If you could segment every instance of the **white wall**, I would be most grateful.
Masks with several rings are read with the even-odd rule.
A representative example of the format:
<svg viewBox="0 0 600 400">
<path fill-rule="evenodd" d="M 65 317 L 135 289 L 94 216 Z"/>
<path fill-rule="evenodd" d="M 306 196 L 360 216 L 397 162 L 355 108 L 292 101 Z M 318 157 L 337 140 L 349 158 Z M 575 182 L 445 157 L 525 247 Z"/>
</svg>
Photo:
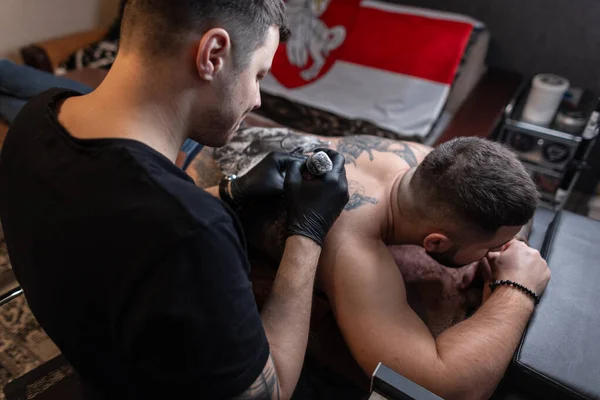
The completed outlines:
<svg viewBox="0 0 600 400">
<path fill-rule="evenodd" d="M 0 0 L 0 57 L 7 57 L 18 60 L 18 51 L 20 47 L 35 42 L 87 30 L 100 26 L 108 26 L 118 12 L 119 0 Z"/>
</svg>

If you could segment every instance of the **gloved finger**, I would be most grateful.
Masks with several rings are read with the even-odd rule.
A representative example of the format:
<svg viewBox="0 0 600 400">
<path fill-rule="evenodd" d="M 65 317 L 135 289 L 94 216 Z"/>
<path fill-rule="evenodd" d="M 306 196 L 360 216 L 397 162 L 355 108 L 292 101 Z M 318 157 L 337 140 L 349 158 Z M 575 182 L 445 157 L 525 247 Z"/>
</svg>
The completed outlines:
<svg viewBox="0 0 600 400">
<path fill-rule="evenodd" d="M 350 198 L 346 173 L 344 165 L 341 172 L 340 172 L 338 181 L 340 185 L 340 190 L 342 190 L 344 194 L 344 206 L 349 202 Z"/>
<path fill-rule="evenodd" d="M 301 170 L 303 163 L 299 161 L 291 161 L 288 165 L 287 170 L 286 168 L 284 187 L 294 183 L 301 182 L 302 178 Z"/>
<path fill-rule="evenodd" d="M 291 163 L 295 161 L 304 162 L 307 157 L 301 154 L 288 153 L 284 152 L 274 152 L 270 154 L 274 160 L 280 173 L 284 176 L 287 169 Z"/>
<path fill-rule="evenodd" d="M 283 164 L 287 167 L 291 161 L 303 161 L 305 160 L 309 157 L 301 153 L 295 152 L 274 152 L 271 154 L 273 154 L 277 162 Z"/>
</svg>

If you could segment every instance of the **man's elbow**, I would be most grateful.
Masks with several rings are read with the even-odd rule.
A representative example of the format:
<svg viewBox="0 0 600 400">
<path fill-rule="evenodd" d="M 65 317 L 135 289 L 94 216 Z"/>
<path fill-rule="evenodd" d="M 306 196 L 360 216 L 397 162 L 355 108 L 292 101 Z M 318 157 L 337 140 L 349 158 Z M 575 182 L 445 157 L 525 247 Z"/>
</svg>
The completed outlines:
<svg viewBox="0 0 600 400">
<path fill-rule="evenodd" d="M 378 357 L 384 364 L 404 377 L 445 400 L 476 400 L 489 399 L 493 392 L 498 382 L 483 381 L 476 378 L 482 374 L 475 374 L 467 367 L 450 367 L 439 357 L 434 356 L 426 361 L 422 359 L 419 366 L 414 365 L 410 366 L 408 362 L 398 365 L 398 358 L 393 361 L 382 357 Z M 357 358 L 357 360 L 367 375 L 371 376 L 376 367 L 379 362 L 375 363 L 372 357 Z"/>
<path fill-rule="evenodd" d="M 490 389 L 489 385 L 483 385 L 479 382 L 476 382 L 460 373 L 460 371 L 447 371 L 443 366 L 437 365 L 430 365 L 419 372 L 413 370 L 413 374 L 407 373 L 406 378 L 411 380 L 415 383 L 445 400 L 476 400 L 489 399 L 494 388 Z"/>
<path fill-rule="evenodd" d="M 492 391 L 486 386 L 474 381 L 452 374 L 441 379 L 434 379 L 433 382 L 436 382 L 436 386 L 429 389 L 426 388 L 445 400 L 478 400 L 489 399 L 493 391 Z"/>
<path fill-rule="evenodd" d="M 500 380 L 496 380 L 497 372 L 493 367 L 493 365 L 480 362 L 469 362 L 463 357 L 452 357 L 447 354 L 442 354 L 438 351 L 436 360 L 429 382 L 432 382 L 437 388 L 437 392 L 433 390 L 429 389 L 436 394 L 446 400 L 476 400 L 489 399 L 492 395 Z"/>
<path fill-rule="evenodd" d="M 440 397 L 446 400 L 486 400 L 490 398 L 491 394 L 487 394 L 475 387 L 471 387 L 469 388 L 463 388 L 459 390 L 453 390 L 447 393 L 436 394 Z"/>
</svg>

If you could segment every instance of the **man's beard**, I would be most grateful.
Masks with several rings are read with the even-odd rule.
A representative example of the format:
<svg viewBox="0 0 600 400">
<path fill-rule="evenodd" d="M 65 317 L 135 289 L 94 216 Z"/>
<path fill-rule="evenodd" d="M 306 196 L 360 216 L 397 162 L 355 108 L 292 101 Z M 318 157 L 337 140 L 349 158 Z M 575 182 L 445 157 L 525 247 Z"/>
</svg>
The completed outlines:
<svg viewBox="0 0 600 400">
<path fill-rule="evenodd" d="M 191 133 L 190 138 L 204 145 L 216 148 L 224 147 L 232 138 L 235 134 L 236 130 L 241 119 L 234 120 L 230 114 L 223 114 L 216 110 L 206 110 L 200 119 L 202 122 L 202 129 Z"/>
<path fill-rule="evenodd" d="M 463 267 L 471 263 L 459 264 L 454 261 L 455 256 L 458 252 L 458 246 L 454 245 L 450 249 L 444 252 L 433 252 L 425 251 L 430 257 L 443 266 L 449 268 L 458 269 Z"/>
</svg>

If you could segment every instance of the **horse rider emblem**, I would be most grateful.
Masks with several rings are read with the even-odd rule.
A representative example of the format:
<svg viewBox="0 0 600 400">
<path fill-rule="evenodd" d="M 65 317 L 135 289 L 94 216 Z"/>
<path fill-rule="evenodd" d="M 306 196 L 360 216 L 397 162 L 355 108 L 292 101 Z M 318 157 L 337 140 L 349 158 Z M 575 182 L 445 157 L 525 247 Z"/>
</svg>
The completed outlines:
<svg viewBox="0 0 600 400">
<path fill-rule="evenodd" d="M 332 27 L 327 26 L 320 17 L 324 14 L 330 4 L 331 0 L 287 0 L 286 4 L 289 24 L 292 35 L 286 45 L 287 58 L 291 64 L 301 69 L 300 75 L 306 82 L 315 79 L 320 73 L 325 65 L 330 52 L 339 48 L 343 43 L 346 37 L 346 28 L 340 25 Z M 313 64 L 309 66 L 309 56 Z"/>
</svg>

